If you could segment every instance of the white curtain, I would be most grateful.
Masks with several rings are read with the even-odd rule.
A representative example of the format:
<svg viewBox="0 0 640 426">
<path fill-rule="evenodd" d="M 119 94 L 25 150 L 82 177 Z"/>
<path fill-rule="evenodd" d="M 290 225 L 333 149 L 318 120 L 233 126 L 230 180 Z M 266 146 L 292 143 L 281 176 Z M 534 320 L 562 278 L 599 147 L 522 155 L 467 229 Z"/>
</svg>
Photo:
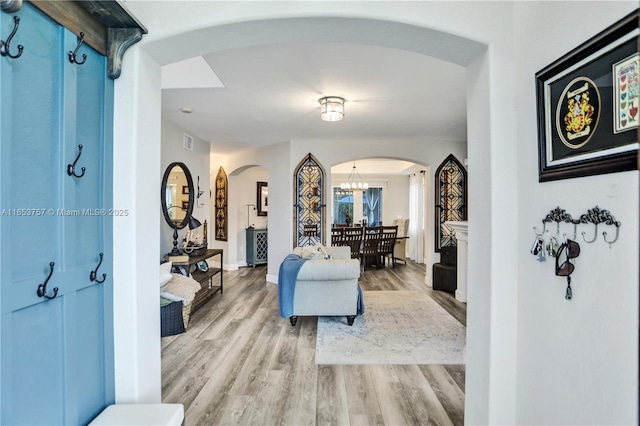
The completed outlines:
<svg viewBox="0 0 640 426">
<path fill-rule="evenodd" d="M 410 217 L 409 226 L 409 258 L 418 263 L 424 263 L 425 215 L 425 201 L 424 197 L 425 191 L 425 171 L 410 175 Z"/>
</svg>

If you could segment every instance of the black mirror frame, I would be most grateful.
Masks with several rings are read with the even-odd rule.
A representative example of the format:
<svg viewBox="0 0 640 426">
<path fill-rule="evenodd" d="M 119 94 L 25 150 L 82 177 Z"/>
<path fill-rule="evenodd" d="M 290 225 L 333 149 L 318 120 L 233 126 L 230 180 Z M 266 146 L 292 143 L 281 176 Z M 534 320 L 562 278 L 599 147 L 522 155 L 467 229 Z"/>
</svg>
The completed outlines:
<svg viewBox="0 0 640 426">
<path fill-rule="evenodd" d="M 188 225 L 190 216 L 192 216 L 194 204 L 194 186 L 192 177 L 189 169 L 183 162 L 172 162 L 167 168 L 163 176 L 161 187 L 161 205 L 164 217 L 166 221 L 172 229 L 183 229 Z M 177 225 L 170 218 L 166 204 L 166 189 L 169 176 L 172 170 L 176 166 L 182 168 L 185 174 L 189 191 L 187 211 L 185 217 L 181 223 Z"/>
</svg>

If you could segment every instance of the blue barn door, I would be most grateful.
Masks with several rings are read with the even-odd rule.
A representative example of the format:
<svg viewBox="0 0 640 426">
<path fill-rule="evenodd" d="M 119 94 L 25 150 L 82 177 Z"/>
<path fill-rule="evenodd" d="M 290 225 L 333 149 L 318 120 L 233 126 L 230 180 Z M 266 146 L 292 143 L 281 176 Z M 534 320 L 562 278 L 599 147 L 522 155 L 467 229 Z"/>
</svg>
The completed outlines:
<svg viewBox="0 0 640 426">
<path fill-rule="evenodd" d="M 15 26 L 14 16 L 20 17 L 19 26 L 8 50 L 15 56 L 19 44 L 25 48 L 18 58 L 0 56 L 0 424 L 86 424 L 114 399 L 112 267 L 112 134 L 113 82 L 106 78 L 106 59 L 84 44 L 78 52 L 78 62 L 86 54 L 86 62 L 81 65 L 70 63 L 67 52 L 74 51 L 78 43 L 77 36 L 54 22 L 27 3 L 15 14 L 0 14 L 0 38 L 5 39 Z M 46 283 L 46 292 L 38 292 L 39 286 Z"/>
</svg>

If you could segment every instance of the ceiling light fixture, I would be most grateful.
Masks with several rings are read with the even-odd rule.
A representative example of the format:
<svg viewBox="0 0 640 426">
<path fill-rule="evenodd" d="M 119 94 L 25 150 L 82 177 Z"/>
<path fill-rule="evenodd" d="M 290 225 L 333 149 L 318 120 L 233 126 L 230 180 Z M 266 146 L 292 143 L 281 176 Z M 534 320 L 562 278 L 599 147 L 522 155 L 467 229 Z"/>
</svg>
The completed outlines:
<svg viewBox="0 0 640 426">
<path fill-rule="evenodd" d="M 317 99 L 321 106 L 321 119 L 325 121 L 339 121 L 343 119 L 344 115 L 344 105 L 345 99 L 340 97 L 329 96 Z"/>
<path fill-rule="evenodd" d="M 364 182 L 356 168 L 355 162 L 354 162 L 352 170 L 348 178 L 346 183 L 341 183 L 340 186 L 341 189 L 354 190 L 358 189 L 361 190 L 367 190 L 369 187 L 368 183 Z"/>
</svg>

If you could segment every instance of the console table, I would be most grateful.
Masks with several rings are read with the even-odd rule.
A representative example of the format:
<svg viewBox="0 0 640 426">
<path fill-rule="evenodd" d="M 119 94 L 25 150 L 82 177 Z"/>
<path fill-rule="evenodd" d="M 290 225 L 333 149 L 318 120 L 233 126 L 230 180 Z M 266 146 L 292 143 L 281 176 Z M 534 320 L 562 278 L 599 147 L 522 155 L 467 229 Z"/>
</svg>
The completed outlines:
<svg viewBox="0 0 640 426">
<path fill-rule="evenodd" d="M 223 275 L 222 271 L 223 257 L 223 249 L 208 249 L 203 255 L 191 255 L 188 262 L 174 263 L 174 267 L 182 265 L 188 266 L 187 271 L 191 275 L 193 279 L 200 283 L 201 289 L 196 293 L 191 310 L 191 315 L 201 306 L 206 302 L 218 291 L 223 292 Z M 209 266 L 207 270 L 203 272 L 198 268 L 197 264 L 208 259 L 215 257 L 219 255 L 220 268 L 217 268 Z M 219 285 L 213 285 L 213 277 L 218 274 L 220 275 Z"/>
</svg>

